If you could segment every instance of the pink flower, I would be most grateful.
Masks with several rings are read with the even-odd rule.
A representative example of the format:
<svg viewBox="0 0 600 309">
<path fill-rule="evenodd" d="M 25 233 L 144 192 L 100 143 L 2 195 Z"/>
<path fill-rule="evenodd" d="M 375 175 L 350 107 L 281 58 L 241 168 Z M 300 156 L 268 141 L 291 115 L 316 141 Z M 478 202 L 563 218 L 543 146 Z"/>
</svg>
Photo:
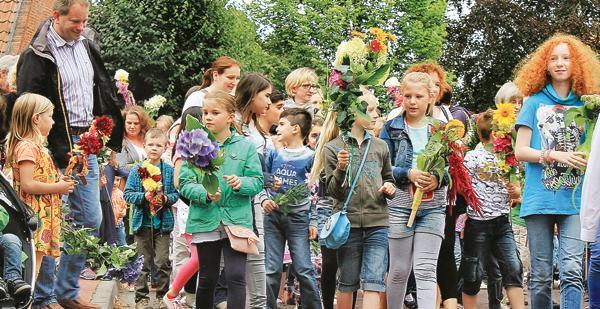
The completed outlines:
<svg viewBox="0 0 600 309">
<path fill-rule="evenodd" d="M 508 153 L 512 151 L 512 142 L 509 136 L 506 136 L 502 138 L 496 138 L 493 144 L 493 148 L 494 152 L 504 153 Z"/>
<path fill-rule="evenodd" d="M 345 83 L 342 79 L 342 72 L 336 70 L 332 70 L 331 74 L 330 75 L 329 84 L 330 86 L 337 85 L 341 88 L 344 88 L 346 85 L 346 81 Z"/>
</svg>

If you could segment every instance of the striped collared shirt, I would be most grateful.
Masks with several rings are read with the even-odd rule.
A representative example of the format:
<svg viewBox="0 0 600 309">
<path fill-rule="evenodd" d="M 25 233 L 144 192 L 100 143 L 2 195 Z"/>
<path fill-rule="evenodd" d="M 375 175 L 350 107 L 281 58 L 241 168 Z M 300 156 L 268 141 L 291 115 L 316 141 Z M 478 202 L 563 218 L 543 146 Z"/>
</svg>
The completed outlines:
<svg viewBox="0 0 600 309">
<path fill-rule="evenodd" d="M 53 56 L 54 56 L 61 77 L 63 98 L 66 108 L 70 126 L 75 127 L 86 127 L 91 124 L 93 117 L 93 83 L 94 73 L 92 64 L 83 41 L 86 39 L 82 36 L 77 40 L 71 42 L 67 42 L 57 34 L 52 24 L 47 34 L 48 45 Z"/>
</svg>

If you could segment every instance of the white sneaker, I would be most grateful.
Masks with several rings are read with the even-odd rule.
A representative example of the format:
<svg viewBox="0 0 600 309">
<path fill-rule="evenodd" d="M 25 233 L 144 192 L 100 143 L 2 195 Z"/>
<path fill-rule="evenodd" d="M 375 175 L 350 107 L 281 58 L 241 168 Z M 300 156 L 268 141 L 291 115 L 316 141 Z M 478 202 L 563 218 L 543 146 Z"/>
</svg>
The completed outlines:
<svg viewBox="0 0 600 309">
<path fill-rule="evenodd" d="M 169 309 L 182 309 L 184 308 L 180 301 L 178 297 L 173 298 L 169 298 L 168 295 L 169 294 L 165 294 L 162 299 L 163 304 Z"/>
</svg>

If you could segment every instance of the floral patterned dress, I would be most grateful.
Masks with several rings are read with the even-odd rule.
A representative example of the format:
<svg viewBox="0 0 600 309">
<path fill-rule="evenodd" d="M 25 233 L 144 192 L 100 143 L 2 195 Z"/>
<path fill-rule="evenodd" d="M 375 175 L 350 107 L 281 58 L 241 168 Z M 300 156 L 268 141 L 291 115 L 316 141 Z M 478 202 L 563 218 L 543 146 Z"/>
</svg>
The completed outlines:
<svg viewBox="0 0 600 309">
<path fill-rule="evenodd" d="M 61 214 L 61 207 L 62 203 L 60 194 L 51 194 L 37 195 L 25 193 L 21 189 L 19 162 L 30 161 L 35 163 L 33 175 L 34 180 L 45 183 L 55 183 L 59 181 L 59 174 L 49 154 L 47 149 L 30 140 L 23 140 L 16 144 L 12 165 L 13 171 L 13 178 L 14 187 L 23 201 L 33 210 L 37 217 L 38 221 L 38 227 L 34 234 L 34 242 L 36 251 L 41 252 L 45 255 L 56 257 L 60 256 L 60 239 L 61 223 L 62 219 Z"/>
</svg>

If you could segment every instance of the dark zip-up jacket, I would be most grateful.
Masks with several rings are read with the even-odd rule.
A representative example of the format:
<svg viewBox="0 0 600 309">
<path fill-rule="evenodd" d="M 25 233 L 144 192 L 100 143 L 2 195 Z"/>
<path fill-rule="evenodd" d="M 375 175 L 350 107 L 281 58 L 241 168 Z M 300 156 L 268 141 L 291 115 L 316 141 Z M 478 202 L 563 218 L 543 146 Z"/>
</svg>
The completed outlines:
<svg viewBox="0 0 600 309">
<path fill-rule="evenodd" d="M 48 146 L 54 160 L 60 168 L 66 168 L 69 158 L 68 153 L 73 149 L 72 135 L 67 114 L 61 83 L 61 77 L 54 57 L 50 51 L 47 40 L 47 33 L 52 24 L 52 19 L 48 18 L 41 24 L 33 38 L 29 47 L 21 53 L 17 66 L 17 93 L 20 95 L 27 92 L 39 94 L 48 98 L 54 105 L 53 119 L 55 123 L 48 136 Z M 82 41 L 87 49 L 94 71 L 93 104 L 93 112 L 94 116 L 106 115 L 112 118 L 115 125 L 108 145 L 112 150 L 120 152 L 124 130 L 124 122 L 121 110 L 124 106 L 124 102 L 119 97 L 115 86 L 104 65 L 100 52 L 95 31 L 90 28 L 85 28 L 83 35 L 86 39 Z"/>
</svg>

